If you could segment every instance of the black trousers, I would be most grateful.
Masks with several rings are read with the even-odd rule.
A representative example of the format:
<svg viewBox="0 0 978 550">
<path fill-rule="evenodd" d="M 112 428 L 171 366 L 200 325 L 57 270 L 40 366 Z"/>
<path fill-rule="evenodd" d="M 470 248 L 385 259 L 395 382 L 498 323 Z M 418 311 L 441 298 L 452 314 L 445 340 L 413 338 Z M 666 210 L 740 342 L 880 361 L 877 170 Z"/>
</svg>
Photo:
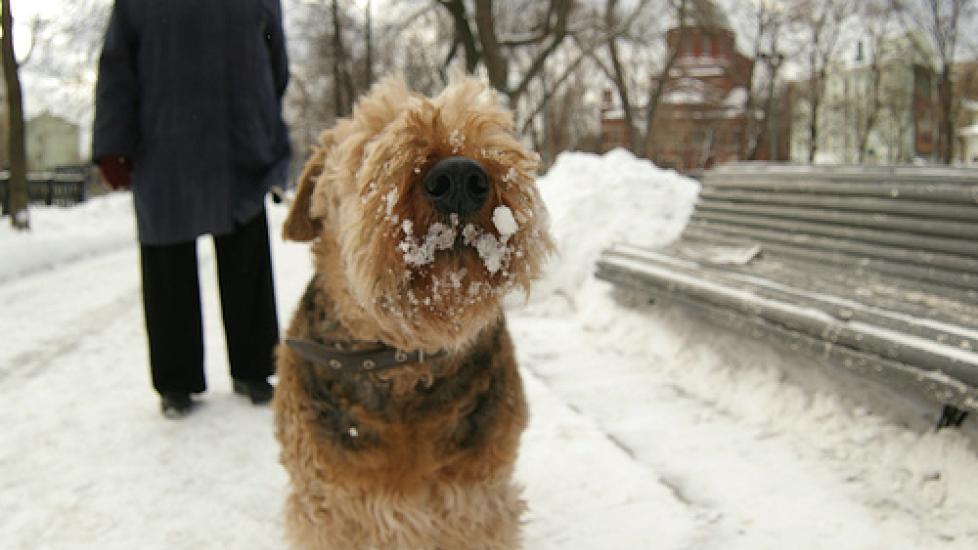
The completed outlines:
<svg viewBox="0 0 978 550">
<path fill-rule="evenodd" d="M 197 393 L 205 391 L 203 328 L 195 241 L 167 245 L 141 245 L 140 250 L 144 310 L 153 386 L 160 393 Z M 251 380 L 266 378 L 274 372 L 273 350 L 279 338 L 267 222 L 264 208 L 259 214 L 227 235 L 214 236 L 222 311 L 231 375 L 234 379 Z"/>
</svg>

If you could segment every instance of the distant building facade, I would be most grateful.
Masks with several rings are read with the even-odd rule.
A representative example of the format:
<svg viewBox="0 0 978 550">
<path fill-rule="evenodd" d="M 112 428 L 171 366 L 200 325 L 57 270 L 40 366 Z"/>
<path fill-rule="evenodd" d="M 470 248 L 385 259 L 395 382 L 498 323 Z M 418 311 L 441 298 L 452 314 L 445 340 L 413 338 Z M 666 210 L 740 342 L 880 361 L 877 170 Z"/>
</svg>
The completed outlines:
<svg viewBox="0 0 978 550">
<path fill-rule="evenodd" d="M 816 163 L 837 164 L 896 164 L 934 160 L 938 152 L 938 113 L 936 107 L 936 78 L 932 66 L 907 35 L 881 41 L 878 52 L 866 52 L 860 42 L 849 60 L 834 62 L 826 71 L 825 91 L 818 112 Z M 807 92 L 813 86 L 808 80 L 793 83 L 791 146 L 791 161 L 809 162 L 811 101 Z"/>
<path fill-rule="evenodd" d="M 688 172 L 711 167 L 715 164 L 742 159 L 745 154 L 748 115 L 746 108 L 753 60 L 737 51 L 735 34 L 722 12 L 710 2 L 701 1 L 694 4 L 698 11 L 690 17 L 690 25 L 667 31 L 666 40 L 671 51 L 678 51 L 674 65 L 662 83 L 663 88 L 652 124 L 650 146 L 645 155 L 658 165 Z M 628 133 L 622 112 L 611 92 L 606 90 L 601 118 L 602 146 L 604 150 L 628 145 Z M 767 129 L 761 133 L 762 139 L 756 146 L 756 160 L 786 160 L 788 156 L 788 124 L 784 123 L 782 131 Z M 635 114 L 636 123 L 644 134 L 644 108 Z M 653 90 L 660 85 L 658 75 L 649 82 Z M 755 123 L 760 124 L 760 114 L 754 110 Z"/>
<path fill-rule="evenodd" d="M 80 139 L 80 130 L 79 126 L 61 117 L 46 112 L 27 120 L 25 132 L 28 170 L 33 171 L 52 170 L 60 166 L 77 165 L 80 161 L 79 147 Z"/>
</svg>

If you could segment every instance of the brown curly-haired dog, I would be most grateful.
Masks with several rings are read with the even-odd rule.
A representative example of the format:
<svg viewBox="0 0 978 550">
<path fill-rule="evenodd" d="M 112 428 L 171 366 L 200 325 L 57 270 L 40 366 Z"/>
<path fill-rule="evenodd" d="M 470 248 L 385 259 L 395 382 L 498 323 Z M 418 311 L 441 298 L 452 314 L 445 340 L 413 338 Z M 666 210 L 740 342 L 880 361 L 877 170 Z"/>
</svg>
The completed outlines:
<svg viewBox="0 0 978 550">
<path fill-rule="evenodd" d="M 545 228 L 545 212 L 533 180 L 538 160 L 513 137 L 511 116 L 479 81 L 470 79 L 454 83 L 432 100 L 409 91 L 401 79 L 389 78 L 376 85 L 358 104 L 353 115 L 322 134 L 321 143 L 307 163 L 283 233 L 288 240 L 312 241 L 315 271 L 278 354 L 278 384 L 274 405 L 281 458 L 293 485 L 286 507 L 288 535 L 296 548 L 405 550 L 510 549 L 519 547 L 519 518 L 524 506 L 511 479 L 519 441 L 527 420 L 527 407 L 500 301 L 509 290 L 530 287 L 552 245 Z"/>
</svg>

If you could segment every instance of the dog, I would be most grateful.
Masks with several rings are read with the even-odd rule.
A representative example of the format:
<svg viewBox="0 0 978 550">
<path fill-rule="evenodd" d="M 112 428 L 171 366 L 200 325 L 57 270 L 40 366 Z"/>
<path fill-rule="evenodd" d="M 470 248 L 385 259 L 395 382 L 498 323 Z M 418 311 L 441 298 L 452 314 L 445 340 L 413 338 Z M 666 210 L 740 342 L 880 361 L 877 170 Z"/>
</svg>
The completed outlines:
<svg viewBox="0 0 978 550">
<path fill-rule="evenodd" d="M 513 117 L 479 79 L 459 79 L 432 99 L 410 91 L 402 78 L 390 77 L 376 84 L 358 103 L 352 115 L 324 132 L 305 166 L 282 232 L 286 239 L 311 243 L 315 273 L 298 305 L 277 358 L 278 385 L 273 403 L 281 460 L 291 479 L 286 506 L 286 533 L 293 547 L 305 549 L 449 550 L 464 549 L 508 550 L 520 547 L 519 525 L 525 505 L 512 478 L 519 442 L 529 414 L 500 301 L 512 290 L 528 291 L 554 246 L 547 230 L 547 213 L 533 179 L 540 158 L 523 147 L 513 133 Z"/>
</svg>

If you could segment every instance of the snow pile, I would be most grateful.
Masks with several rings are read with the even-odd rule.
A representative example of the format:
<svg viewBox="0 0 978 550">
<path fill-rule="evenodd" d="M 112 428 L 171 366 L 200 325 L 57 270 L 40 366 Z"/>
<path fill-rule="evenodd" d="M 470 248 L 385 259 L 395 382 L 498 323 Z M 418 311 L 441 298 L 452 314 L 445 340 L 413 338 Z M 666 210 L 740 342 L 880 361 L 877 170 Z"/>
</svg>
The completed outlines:
<svg viewBox="0 0 978 550">
<path fill-rule="evenodd" d="M 764 548 L 774 539 L 798 548 L 971 548 L 978 537 L 972 529 L 978 501 L 967 489 L 978 483 L 978 470 L 970 438 L 959 432 L 931 432 L 916 403 L 886 395 L 879 386 L 842 375 L 806 358 L 713 325 L 681 307 L 664 304 L 627 303 L 631 298 L 592 276 L 599 251 L 617 241 L 653 248 L 669 243 L 680 234 L 694 206 L 699 184 L 618 150 L 603 156 L 565 153 L 539 184 L 551 214 L 560 257 L 550 265 L 528 308 L 511 310 L 511 326 L 523 355 L 521 365 L 588 417 L 599 419 L 600 428 L 638 460 L 647 465 L 686 503 L 699 532 L 713 534 L 721 548 Z M 561 310 L 557 295 L 572 303 L 574 314 Z M 553 342 L 561 342 L 562 354 L 546 353 Z M 683 425 L 691 417 L 698 433 L 692 436 Z"/>
<path fill-rule="evenodd" d="M 616 149 L 602 156 L 585 153 L 562 153 L 549 172 L 538 180 L 538 186 L 551 217 L 551 228 L 559 253 L 548 267 L 546 277 L 535 287 L 534 296 L 544 299 L 555 294 L 576 303 L 575 296 L 592 276 L 595 263 L 602 250 L 614 242 L 622 241 L 639 246 L 656 247 L 666 244 L 678 237 L 689 219 L 699 192 L 699 183 L 670 170 L 659 169 L 647 160 L 637 158 L 623 149 Z"/>
<path fill-rule="evenodd" d="M 20 277 L 42 270 L 60 266 L 85 257 L 94 256 L 131 246 L 135 239 L 131 197 L 130 193 L 116 193 L 94 199 L 71 208 L 30 206 L 31 231 L 24 233 L 15 232 L 5 217 L 0 224 L 0 282 Z"/>
</svg>

